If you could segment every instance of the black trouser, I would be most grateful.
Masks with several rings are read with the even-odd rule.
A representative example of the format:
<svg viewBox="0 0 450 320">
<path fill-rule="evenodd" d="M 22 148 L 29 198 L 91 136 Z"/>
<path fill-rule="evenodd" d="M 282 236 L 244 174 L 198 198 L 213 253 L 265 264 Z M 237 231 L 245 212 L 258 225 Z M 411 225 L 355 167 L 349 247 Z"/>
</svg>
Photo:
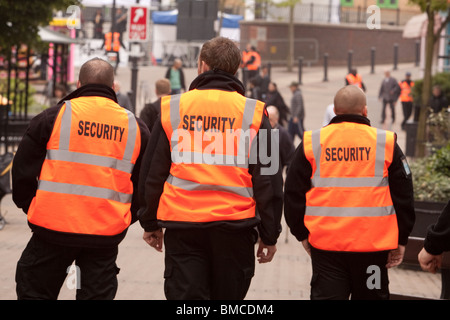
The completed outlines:
<svg viewBox="0 0 450 320">
<path fill-rule="evenodd" d="M 413 103 L 411 102 L 406 102 L 402 101 L 402 106 L 404 118 L 402 123 L 402 127 L 403 129 L 407 121 L 410 117 L 412 113 L 413 107 Z"/>
<path fill-rule="evenodd" d="M 257 232 L 253 229 L 248 229 L 236 231 L 225 230 L 217 227 L 212 228 L 180 230 L 176 229 L 166 229 L 164 238 L 165 248 L 165 268 L 164 275 L 165 281 L 164 288 L 166 299 L 171 300 L 243 300 L 247 294 L 255 268 L 255 245 L 257 238 Z"/>
<path fill-rule="evenodd" d="M 367 253 L 353 253 L 325 251 L 311 247 L 311 256 L 313 272 L 311 283 L 311 300 L 348 300 L 351 295 L 351 300 L 385 300 L 389 299 L 388 274 L 386 267 L 388 251 L 373 252 Z"/>
<path fill-rule="evenodd" d="M 395 101 L 390 101 L 383 99 L 382 106 L 381 123 L 384 123 L 386 116 L 386 108 L 387 104 L 389 104 L 391 111 L 392 123 L 396 122 L 395 121 Z"/>
<path fill-rule="evenodd" d="M 28 299 L 35 299 L 56 300 L 66 277 L 69 289 L 76 289 L 76 300 L 83 300 L 96 299 L 109 300 L 114 299 L 117 289 L 117 275 L 119 271 L 115 263 L 118 252 L 118 247 L 106 248 L 85 248 L 62 246 L 44 241 L 35 235 L 33 235 L 22 254 L 16 268 L 16 291 L 19 300 Z M 71 266 L 75 260 L 75 266 Z"/>
</svg>

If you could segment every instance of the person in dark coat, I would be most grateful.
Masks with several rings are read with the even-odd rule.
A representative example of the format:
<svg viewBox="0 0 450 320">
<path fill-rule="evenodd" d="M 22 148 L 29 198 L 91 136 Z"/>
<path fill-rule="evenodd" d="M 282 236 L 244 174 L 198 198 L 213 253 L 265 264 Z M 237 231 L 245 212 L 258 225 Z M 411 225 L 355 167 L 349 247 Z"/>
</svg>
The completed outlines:
<svg viewBox="0 0 450 320">
<path fill-rule="evenodd" d="M 382 108 L 381 123 L 384 124 L 386 116 L 386 106 L 389 104 L 391 112 L 392 123 L 396 122 L 395 121 L 395 105 L 399 97 L 400 93 L 400 88 L 396 79 L 392 77 L 389 70 L 385 70 L 385 77 L 382 82 L 380 87 L 379 94 L 379 100 L 382 101 Z"/>
<path fill-rule="evenodd" d="M 279 122 L 284 128 L 287 124 L 288 118 L 288 116 L 290 113 L 289 109 L 284 100 L 282 96 L 278 90 L 277 85 L 275 82 L 270 82 L 268 86 L 268 90 L 264 102 L 266 102 L 266 105 L 269 106 L 271 105 L 277 107 L 278 110 L 280 115 L 279 116 Z"/>
<path fill-rule="evenodd" d="M 151 103 L 146 104 L 142 110 L 140 114 L 140 119 L 143 120 L 151 132 L 156 121 L 160 113 L 161 107 L 161 99 L 162 97 L 170 94 L 171 90 L 170 81 L 167 79 L 161 79 L 155 82 L 155 91 L 157 96 L 157 100 Z"/>
<path fill-rule="evenodd" d="M 439 85 L 435 85 L 432 91 L 432 95 L 430 99 L 429 105 L 434 113 L 438 113 L 442 110 L 448 108 L 448 101 L 440 86 Z"/>
</svg>

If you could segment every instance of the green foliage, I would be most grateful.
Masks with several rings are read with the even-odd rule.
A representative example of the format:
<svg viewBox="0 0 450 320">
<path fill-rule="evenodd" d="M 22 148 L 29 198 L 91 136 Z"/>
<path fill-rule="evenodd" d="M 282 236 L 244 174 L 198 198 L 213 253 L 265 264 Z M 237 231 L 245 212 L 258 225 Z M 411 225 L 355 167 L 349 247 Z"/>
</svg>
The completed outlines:
<svg viewBox="0 0 450 320">
<path fill-rule="evenodd" d="M 28 106 L 29 106 L 35 103 L 34 99 L 34 95 L 36 91 L 30 84 L 28 87 Z M 20 99 L 20 92 L 24 92 L 26 88 L 25 81 L 26 80 L 21 80 L 19 79 L 17 83 L 17 91 L 18 95 L 17 99 Z M 2 79 L 1 81 L 0 79 L 0 94 L 4 95 L 6 98 L 7 86 L 7 81 L 6 79 Z M 14 94 L 16 79 L 12 78 L 10 81 L 10 96 L 9 100 L 14 101 L 14 97 L 15 93 Z M 25 96 L 23 94 L 23 100 Z M 17 104 L 19 104 L 19 101 L 17 101 Z"/>
<path fill-rule="evenodd" d="M 22 44 L 35 44 L 39 38 L 38 35 L 38 26 L 47 26 L 53 17 L 53 10 L 63 10 L 64 12 L 69 5 L 79 5 L 79 0 L 48 0 L 44 1 L 20 0 L 0 0 L 0 48 L 9 48 L 14 45 Z"/>
<path fill-rule="evenodd" d="M 447 202 L 450 197 L 450 142 L 446 146 L 438 150 L 431 155 L 423 158 L 417 159 L 411 163 L 411 169 L 414 187 L 415 199 L 421 201 L 426 201 Z"/>
</svg>

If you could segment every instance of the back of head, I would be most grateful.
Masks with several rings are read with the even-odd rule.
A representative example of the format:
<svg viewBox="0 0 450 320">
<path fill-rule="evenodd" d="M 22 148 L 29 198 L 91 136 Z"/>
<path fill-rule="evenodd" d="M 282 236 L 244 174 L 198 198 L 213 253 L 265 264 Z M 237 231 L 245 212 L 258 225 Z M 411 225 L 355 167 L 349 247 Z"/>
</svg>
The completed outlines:
<svg viewBox="0 0 450 320">
<path fill-rule="evenodd" d="M 204 43 L 201 50 L 199 59 L 204 62 L 209 66 L 211 70 L 218 69 L 231 74 L 235 75 L 239 68 L 241 60 L 241 55 L 239 49 L 235 43 L 231 40 L 227 38 L 223 37 L 216 37 Z"/>
<path fill-rule="evenodd" d="M 165 79 L 160 79 L 156 81 L 155 86 L 155 90 L 157 95 L 161 96 L 170 94 L 171 90 L 171 85 L 169 80 L 164 78 Z"/>
<path fill-rule="evenodd" d="M 337 92 L 334 99 L 334 107 L 336 115 L 347 114 L 352 114 L 363 115 L 367 104 L 366 101 L 366 97 L 363 91 L 359 87 L 352 85 L 348 85 Z"/>
<path fill-rule="evenodd" d="M 100 84 L 105 85 L 112 88 L 114 83 L 114 70 L 110 63 L 102 59 L 98 58 L 94 58 L 84 63 L 80 69 L 79 76 L 79 81 L 81 87 L 88 84 Z"/>
</svg>

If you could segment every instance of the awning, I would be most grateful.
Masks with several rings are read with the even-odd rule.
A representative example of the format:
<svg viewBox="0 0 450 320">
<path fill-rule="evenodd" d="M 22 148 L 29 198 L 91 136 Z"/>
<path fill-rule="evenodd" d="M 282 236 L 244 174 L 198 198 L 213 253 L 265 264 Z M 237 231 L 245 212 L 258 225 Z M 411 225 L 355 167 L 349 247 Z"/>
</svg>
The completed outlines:
<svg viewBox="0 0 450 320">
<path fill-rule="evenodd" d="M 403 31 L 403 38 L 420 38 L 426 35 L 426 31 L 428 23 L 428 18 L 426 13 L 414 16 L 405 24 Z M 442 21 L 442 17 L 438 13 L 435 17 L 435 33 L 439 28 Z"/>
<path fill-rule="evenodd" d="M 39 27 L 39 31 L 38 33 L 40 37 L 43 42 L 53 43 L 64 44 L 81 43 L 82 41 L 78 39 L 75 39 L 68 37 L 61 33 L 50 29 L 47 27 Z"/>
</svg>

